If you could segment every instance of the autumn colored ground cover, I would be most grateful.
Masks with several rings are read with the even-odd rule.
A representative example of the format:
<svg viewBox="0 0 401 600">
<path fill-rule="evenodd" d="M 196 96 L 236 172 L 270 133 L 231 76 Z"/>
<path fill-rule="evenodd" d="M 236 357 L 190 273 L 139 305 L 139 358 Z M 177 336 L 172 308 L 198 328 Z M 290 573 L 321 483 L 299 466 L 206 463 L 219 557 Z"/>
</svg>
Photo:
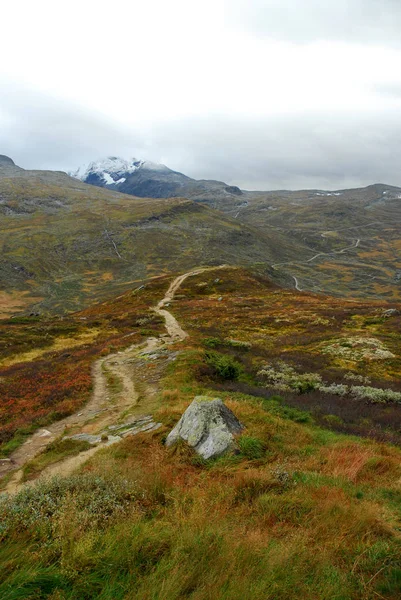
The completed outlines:
<svg viewBox="0 0 401 600">
<path fill-rule="evenodd" d="M 41 484 L 0 503 L 0 559 L 4 567 L 0 579 L 0 594 L 8 600 L 20 598 L 50 598 L 54 600 L 124 599 L 197 600 L 239 600 L 250 597 L 260 600 L 373 600 L 379 598 L 397 600 L 401 591 L 400 538 L 400 450 L 389 445 L 343 436 L 272 412 L 260 400 L 243 394 L 223 392 L 219 394 L 245 425 L 245 431 L 238 440 L 239 454 L 207 463 L 199 460 L 183 445 L 167 450 L 162 441 L 195 393 L 214 393 L 191 378 L 196 353 L 186 350 L 170 366 L 163 385 L 157 417 L 165 426 L 154 434 L 133 437 L 96 454 L 77 475 Z"/>
<path fill-rule="evenodd" d="M 277 397 L 275 403 L 306 411 L 321 425 L 336 430 L 401 444 L 401 405 L 397 402 L 371 401 L 368 390 L 385 390 L 399 394 L 401 387 L 401 314 L 396 305 L 386 305 L 376 302 L 351 301 L 279 288 L 264 277 L 242 269 L 229 268 L 216 274 L 211 272 L 187 279 L 172 307 L 173 312 L 190 333 L 193 346 L 201 349 L 197 377 L 219 389 L 243 392 L 268 399 L 273 395 Z M 242 376 L 232 378 L 216 377 L 205 354 L 230 357 L 240 365 Z M 294 387 L 275 384 L 262 375 L 268 366 L 278 372 L 283 369 L 281 365 L 299 375 Z M 310 386 L 308 379 L 320 378 L 326 392 L 321 392 L 313 380 Z"/>
<path fill-rule="evenodd" d="M 4 456 L 14 449 L 28 433 L 40 426 L 68 415 L 75 411 L 88 399 L 91 392 L 91 366 L 97 358 L 140 341 L 151 335 L 161 333 L 164 327 L 162 320 L 149 310 L 167 285 L 163 278 L 155 280 L 139 290 L 126 293 L 119 297 L 66 317 L 52 320 L 43 320 L 37 317 L 24 317 L 0 321 L 0 434 L 0 451 Z"/>
<path fill-rule="evenodd" d="M 185 600 L 242 600 L 249 597 L 259 600 L 398 600 L 401 593 L 401 542 L 400 449 L 388 443 L 338 433 L 324 393 L 314 390 L 285 392 L 266 387 L 266 381 L 256 375 L 262 367 L 279 359 L 291 364 L 298 374 L 319 373 L 329 384 L 343 381 L 346 373 L 370 379 L 371 385 L 391 386 L 396 392 L 400 365 L 397 332 L 398 314 L 384 319 L 381 305 L 345 302 L 281 290 L 262 277 L 236 268 L 188 278 L 169 308 L 192 335 L 175 346 L 176 359 L 170 362 L 160 383 L 159 406 L 153 417 L 164 425 L 154 433 L 135 436 L 98 452 L 77 474 L 64 479 L 45 482 L 0 501 L 0 595 L 7 600 L 46 598 L 53 600 Z M 239 454 L 204 463 L 184 445 L 166 449 L 163 440 L 196 394 L 221 397 L 246 427 L 237 440 Z M 393 356 L 378 360 L 363 358 L 366 347 L 346 345 L 340 355 L 321 352 L 322 345 L 349 336 L 379 339 Z M 362 407 L 398 411 L 400 406 L 371 404 L 333 395 L 336 400 L 355 405 L 355 424 L 366 417 Z M 98 322 L 113 318 L 108 303 L 80 315 Z M 132 313 L 126 309 L 127 296 L 117 299 L 120 316 L 126 323 Z M 166 290 L 168 280 L 162 279 L 147 291 L 152 296 Z M 315 404 L 324 404 L 321 426 Z M 147 318 L 144 301 L 141 318 Z"/>
</svg>

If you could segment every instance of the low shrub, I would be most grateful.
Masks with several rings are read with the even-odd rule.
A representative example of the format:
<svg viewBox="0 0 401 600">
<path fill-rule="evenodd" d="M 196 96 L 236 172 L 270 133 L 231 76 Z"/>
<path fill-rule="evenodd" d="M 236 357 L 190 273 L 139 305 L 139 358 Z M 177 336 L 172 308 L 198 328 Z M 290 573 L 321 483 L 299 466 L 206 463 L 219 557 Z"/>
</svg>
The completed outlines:
<svg viewBox="0 0 401 600">
<path fill-rule="evenodd" d="M 248 350 L 251 348 L 251 344 L 248 342 L 232 339 L 223 339 L 215 337 L 208 337 L 203 340 L 203 345 L 208 348 L 226 347 L 230 347 L 239 349 L 244 350 Z"/>
<path fill-rule="evenodd" d="M 291 366 L 282 361 L 278 361 L 276 365 L 267 365 L 256 374 L 263 380 L 265 387 L 271 387 L 285 391 L 289 391 L 294 390 L 301 394 L 309 392 L 319 388 L 322 382 L 321 376 L 316 373 L 299 373 Z"/>
<path fill-rule="evenodd" d="M 80 520 L 83 528 L 85 523 L 101 527 L 107 524 L 111 518 L 126 511 L 132 501 L 143 497 L 142 491 L 134 488 L 127 481 L 118 479 L 108 479 L 88 473 L 64 478 L 56 477 L 30 487 L 26 487 L 15 496 L 11 497 L 7 495 L 0 497 L 0 539 L 5 537 L 11 531 L 28 529 L 32 527 L 37 527 L 41 530 L 51 525 L 52 518 L 61 515 L 67 502 L 74 504 L 74 512 L 80 515 Z"/>
<path fill-rule="evenodd" d="M 203 345 L 208 348 L 215 348 L 219 346 L 223 345 L 223 340 L 220 339 L 215 337 L 208 337 L 203 340 Z"/>
<path fill-rule="evenodd" d="M 224 380 L 237 380 L 241 373 L 241 365 L 233 358 L 231 356 L 215 352 L 207 351 L 204 356 L 205 362 L 212 370 L 214 375 Z"/>
<path fill-rule="evenodd" d="M 350 393 L 354 396 L 361 399 L 366 399 L 373 403 L 383 403 L 392 402 L 401 403 L 401 392 L 396 392 L 390 389 L 386 389 L 376 388 L 368 386 L 350 386 Z"/>
</svg>

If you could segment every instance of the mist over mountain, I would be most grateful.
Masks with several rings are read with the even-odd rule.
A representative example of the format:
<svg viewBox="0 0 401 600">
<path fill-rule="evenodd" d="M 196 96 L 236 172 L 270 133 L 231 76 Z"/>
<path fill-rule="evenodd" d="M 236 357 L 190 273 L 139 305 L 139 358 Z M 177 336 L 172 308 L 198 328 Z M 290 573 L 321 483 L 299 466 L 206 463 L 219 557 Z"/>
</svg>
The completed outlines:
<svg viewBox="0 0 401 600">
<path fill-rule="evenodd" d="M 218 199 L 222 200 L 229 199 L 234 206 L 241 202 L 235 198 L 242 196 L 242 192 L 238 187 L 228 185 L 223 182 L 208 180 L 195 180 L 162 164 L 133 158 L 129 160 L 118 157 L 111 156 L 82 166 L 75 171 L 70 172 L 71 176 L 89 184 L 115 190 L 140 197 L 166 198 L 175 197 L 184 197 L 214 205 Z"/>
</svg>

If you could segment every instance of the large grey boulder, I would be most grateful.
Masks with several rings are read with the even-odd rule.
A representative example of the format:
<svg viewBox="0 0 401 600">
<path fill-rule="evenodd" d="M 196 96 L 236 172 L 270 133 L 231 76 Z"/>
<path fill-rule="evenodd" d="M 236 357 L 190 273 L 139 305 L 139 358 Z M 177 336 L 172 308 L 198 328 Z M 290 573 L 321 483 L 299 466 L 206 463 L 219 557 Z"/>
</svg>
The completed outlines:
<svg viewBox="0 0 401 600">
<path fill-rule="evenodd" d="M 166 439 L 166 445 L 171 446 L 179 440 L 184 440 L 201 456 L 205 459 L 218 457 L 237 448 L 233 435 L 241 432 L 244 427 L 229 408 L 223 403 L 221 399 L 204 396 L 197 396 L 186 410 L 177 424 Z"/>
</svg>

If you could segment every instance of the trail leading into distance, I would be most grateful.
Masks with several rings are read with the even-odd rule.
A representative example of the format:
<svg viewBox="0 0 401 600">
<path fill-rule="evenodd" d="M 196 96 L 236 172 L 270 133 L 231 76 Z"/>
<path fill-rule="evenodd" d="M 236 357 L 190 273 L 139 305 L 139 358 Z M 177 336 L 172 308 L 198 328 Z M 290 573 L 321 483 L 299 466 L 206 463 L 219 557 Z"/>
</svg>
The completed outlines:
<svg viewBox="0 0 401 600">
<path fill-rule="evenodd" d="M 177 277 L 173 280 L 162 300 L 152 310 L 165 319 L 166 334 L 160 338 L 150 337 L 143 343 L 133 345 L 126 349 L 97 360 L 92 366 L 93 393 L 87 404 L 71 415 L 50 425 L 45 429 L 40 429 L 27 439 L 10 457 L 11 463 L 0 471 L 0 477 L 12 472 L 12 476 L 3 490 L 11 494 L 18 492 L 23 485 L 23 467 L 31 460 L 40 453 L 52 442 L 64 435 L 70 430 L 76 433 L 97 434 L 108 427 L 116 424 L 123 415 L 138 404 L 139 393 L 135 384 L 135 370 L 132 366 L 133 361 L 143 355 L 149 354 L 171 344 L 184 340 L 189 335 L 182 328 L 174 316 L 166 308 L 173 299 L 177 291 L 187 278 L 207 271 L 225 268 L 227 264 L 214 267 L 207 267 L 195 269 Z M 41 472 L 39 479 L 55 475 L 68 475 L 105 445 L 106 441 L 79 454 L 50 465 Z M 112 392 L 108 379 L 111 374 L 117 380 L 120 388 L 117 394 Z M 141 400 L 140 407 L 146 412 L 147 400 L 146 394 Z"/>
</svg>

